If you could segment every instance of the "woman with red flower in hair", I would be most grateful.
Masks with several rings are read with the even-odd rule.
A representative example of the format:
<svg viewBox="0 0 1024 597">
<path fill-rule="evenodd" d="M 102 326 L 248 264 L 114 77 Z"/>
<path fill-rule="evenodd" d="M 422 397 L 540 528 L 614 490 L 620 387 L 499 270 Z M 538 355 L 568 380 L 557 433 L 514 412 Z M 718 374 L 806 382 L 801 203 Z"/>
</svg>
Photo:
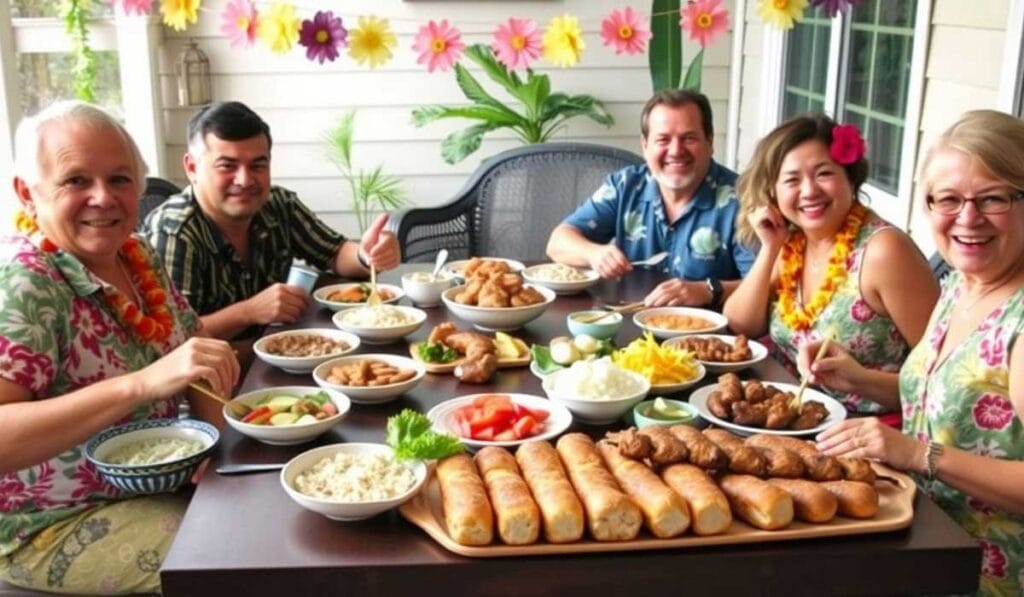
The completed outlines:
<svg viewBox="0 0 1024 597">
<path fill-rule="evenodd" d="M 752 268 L 723 309 L 733 331 L 755 338 L 769 332 L 776 352 L 791 369 L 806 368 L 824 338 L 831 338 L 826 353 L 815 365 L 812 380 L 853 412 L 888 414 L 894 425 L 899 423 L 897 372 L 912 346 L 920 340 L 939 290 L 925 259 L 908 235 L 880 218 L 860 201 L 857 193 L 869 174 L 864 142 L 855 126 L 839 125 L 824 115 L 802 115 L 781 125 L 759 142 L 752 160 L 738 182 L 741 206 L 737 224 L 741 243 L 762 245 Z"/>
<path fill-rule="evenodd" d="M 126 593 L 159 591 L 159 569 L 189 499 L 183 493 L 127 498 L 103 480 L 85 456 L 85 441 L 108 427 L 133 420 L 177 417 L 179 399 L 190 382 L 204 378 L 220 394 L 229 394 L 240 373 L 231 346 L 220 340 L 194 337 L 199 319 L 170 283 L 158 259 L 143 239 L 133 234 L 146 167 L 134 142 L 121 125 L 103 110 L 80 102 L 60 102 L 21 122 L 16 133 L 14 190 L 20 205 L 17 234 L 0 241 L 0 467 L 0 576 L 10 583 L 39 590 L 80 593 Z"/>
<path fill-rule="evenodd" d="M 920 488 L 977 539 L 982 550 L 980 593 L 988 595 L 1024 595 L 1024 352 L 1020 339 L 1024 333 L 1024 121 L 1006 114 L 985 110 L 969 112 L 941 136 L 923 160 L 920 182 L 938 251 L 953 268 L 931 317 L 927 332 L 900 370 L 899 390 L 903 411 L 903 433 L 880 424 L 873 418 L 846 421 L 820 434 L 818 448 L 827 454 L 874 458 L 915 474 Z"/>
</svg>

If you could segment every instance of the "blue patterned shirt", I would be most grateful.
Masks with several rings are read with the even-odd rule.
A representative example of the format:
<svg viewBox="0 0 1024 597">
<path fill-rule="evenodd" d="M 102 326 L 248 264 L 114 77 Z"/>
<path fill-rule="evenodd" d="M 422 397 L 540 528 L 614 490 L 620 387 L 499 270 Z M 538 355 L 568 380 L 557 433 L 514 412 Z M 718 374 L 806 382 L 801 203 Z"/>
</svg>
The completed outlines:
<svg viewBox="0 0 1024 597">
<path fill-rule="evenodd" d="M 710 277 L 725 280 L 737 279 L 748 273 L 755 255 L 737 241 L 735 224 L 739 206 L 735 190 L 736 173 L 712 161 L 707 174 L 695 196 L 686 206 L 675 222 L 668 222 L 657 181 L 646 165 L 630 166 L 609 175 L 601 187 L 563 222 L 578 229 L 589 240 L 603 244 L 613 240 L 631 261 L 645 258 L 662 251 L 668 251 L 671 257 L 657 266 L 672 276 L 689 280 L 702 280 Z"/>
</svg>

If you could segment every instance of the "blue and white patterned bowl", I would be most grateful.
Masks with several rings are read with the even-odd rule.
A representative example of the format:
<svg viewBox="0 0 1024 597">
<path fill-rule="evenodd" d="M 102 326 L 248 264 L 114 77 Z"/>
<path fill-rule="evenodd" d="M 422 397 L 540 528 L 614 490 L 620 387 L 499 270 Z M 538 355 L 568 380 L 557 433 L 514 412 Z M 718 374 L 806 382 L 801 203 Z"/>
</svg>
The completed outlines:
<svg viewBox="0 0 1024 597">
<path fill-rule="evenodd" d="M 219 432 L 215 427 L 205 422 L 191 419 L 149 419 L 125 424 L 105 430 L 89 440 L 86 446 L 86 458 L 96 467 L 104 481 L 127 493 L 138 494 L 155 494 L 175 491 L 190 479 L 201 463 L 209 454 L 219 439 Z M 103 460 L 113 451 L 123 446 L 139 441 L 166 437 L 193 440 L 203 443 L 203 447 L 199 452 L 190 456 L 156 464 L 125 465 L 108 463 Z"/>
</svg>

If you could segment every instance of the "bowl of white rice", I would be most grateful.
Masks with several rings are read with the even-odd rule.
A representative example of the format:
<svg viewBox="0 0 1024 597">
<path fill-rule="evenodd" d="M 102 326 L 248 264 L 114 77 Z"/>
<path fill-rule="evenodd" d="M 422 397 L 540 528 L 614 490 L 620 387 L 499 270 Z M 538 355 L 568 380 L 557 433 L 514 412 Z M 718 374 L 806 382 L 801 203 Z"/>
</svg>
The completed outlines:
<svg viewBox="0 0 1024 597">
<path fill-rule="evenodd" d="M 412 307 L 381 304 L 383 305 L 357 307 L 337 312 L 333 316 L 332 320 L 337 327 L 359 337 L 365 344 L 384 344 L 397 341 L 403 337 L 416 331 L 426 319 L 427 315 L 423 310 Z"/>
<path fill-rule="evenodd" d="M 302 507 L 335 520 L 346 521 L 362 520 L 394 508 L 416 495 L 426 481 L 427 469 L 422 461 L 400 461 L 395 459 L 393 450 L 388 445 L 369 443 L 343 443 L 318 447 L 300 454 L 287 463 L 281 473 L 280 480 L 285 492 Z"/>
<path fill-rule="evenodd" d="M 650 382 L 642 375 L 622 368 L 612 363 L 608 357 L 588 361 L 577 361 L 567 368 L 556 371 L 543 379 L 542 387 L 550 400 L 565 405 L 573 414 L 575 419 L 592 424 L 609 424 L 616 421 L 646 397 L 650 389 Z"/>
<path fill-rule="evenodd" d="M 601 278 L 594 270 L 578 268 L 558 263 L 546 263 L 526 268 L 523 272 L 524 279 L 529 283 L 546 287 L 561 295 L 569 295 L 578 293 L 595 284 Z"/>
</svg>

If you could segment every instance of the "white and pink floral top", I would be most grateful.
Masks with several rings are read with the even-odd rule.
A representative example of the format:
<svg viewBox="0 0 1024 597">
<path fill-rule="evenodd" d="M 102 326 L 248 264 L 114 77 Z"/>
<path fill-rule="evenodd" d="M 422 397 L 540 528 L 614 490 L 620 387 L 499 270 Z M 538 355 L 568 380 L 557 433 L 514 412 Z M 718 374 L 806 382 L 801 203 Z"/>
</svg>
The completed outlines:
<svg viewBox="0 0 1024 597">
<path fill-rule="evenodd" d="M 93 275 L 71 253 L 43 253 L 23 235 L 0 240 L 0 377 L 31 390 L 35 401 L 61 395 L 99 381 L 143 368 L 185 341 L 197 329 L 198 319 L 185 300 L 172 287 L 161 264 L 145 240 L 139 239 L 162 286 L 168 293 L 176 325 L 169 339 L 157 344 L 143 343 L 112 316 L 101 296 L 105 283 Z M 41 530 L 88 508 L 119 497 L 118 490 L 103 482 L 95 469 L 85 458 L 82 444 L 36 465 L 0 476 L 0 556 L 10 554 Z M 177 416 L 176 400 L 163 400 L 139 407 L 122 421 Z"/>
<path fill-rule="evenodd" d="M 976 330 L 953 349 L 943 361 L 938 360 L 958 300 L 963 290 L 963 277 L 956 271 L 949 276 L 923 339 L 911 353 L 900 372 L 900 390 L 903 413 L 903 431 L 924 441 L 931 440 L 987 457 L 1015 460 L 1024 460 L 1024 427 L 1009 398 L 1009 354 L 1024 329 L 1024 286 L 985 317 Z M 981 595 L 1024 595 L 1024 515 L 1007 512 L 972 497 L 940 481 L 919 478 L 918 483 L 947 513 L 979 541 L 983 555 L 980 585 Z"/>
</svg>

